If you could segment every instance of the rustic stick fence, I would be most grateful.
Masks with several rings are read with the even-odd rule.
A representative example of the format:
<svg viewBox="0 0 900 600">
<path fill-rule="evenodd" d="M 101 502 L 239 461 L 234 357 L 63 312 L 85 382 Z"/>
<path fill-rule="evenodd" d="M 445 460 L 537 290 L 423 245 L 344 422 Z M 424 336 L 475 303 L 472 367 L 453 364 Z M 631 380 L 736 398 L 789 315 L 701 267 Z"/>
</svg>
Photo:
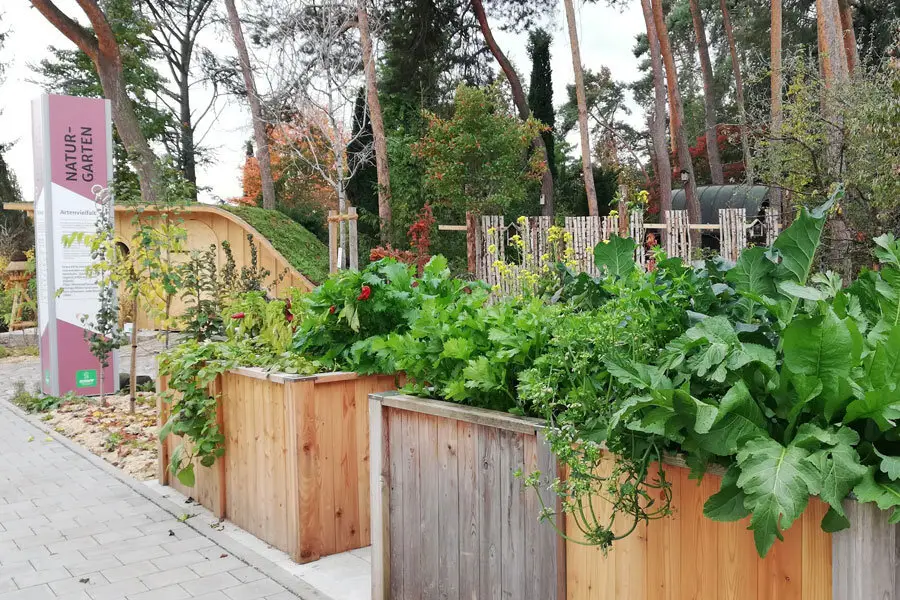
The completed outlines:
<svg viewBox="0 0 900 600">
<path fill-rule="evenodd" d="M 727 260 L 736 261 L 741 251 L 752 242 L 771 244 L 780 232 L 780 217 L 777 211 L 769 210 L 763 217 L 748 221 L 745 208 L 728 208 L 718 210 L 719 224 L 694 224 L 689 221 L 687 211 L 677 210 L 667 211 L 665 224 L 645 223 L 642 211 L 634 211 L 622 223 L 617 216 L 591 217 L 566 217 L 564 229 L 577 270 L 596 276 L 600 273 L 594 264 L 593 251 L 597 244 L 606 242 L 614 235 L 624 234 L 638 242 L 635 261 L 644 268 L 649 262 L 651 247 L 661 243 L 668 256 L 690 260 L 697 249 L 691 234 L 697 232 L 717 237 L 719 254 Z M 467 215 L 467 226 L 439 226 L 442 231 L 466 231 L 470 271 L 489 284 L 498 288 L 501 295 L 520 293 L 521 284 L 518 276 L 521 272 L 538 273 L 548 261 L 547 255 L 552 245 L 548 239 L 553 223 L 549 217 L 525 217 L 508 224 L 503 216 L 489 215 L 481 216 Z"/>
</svg>

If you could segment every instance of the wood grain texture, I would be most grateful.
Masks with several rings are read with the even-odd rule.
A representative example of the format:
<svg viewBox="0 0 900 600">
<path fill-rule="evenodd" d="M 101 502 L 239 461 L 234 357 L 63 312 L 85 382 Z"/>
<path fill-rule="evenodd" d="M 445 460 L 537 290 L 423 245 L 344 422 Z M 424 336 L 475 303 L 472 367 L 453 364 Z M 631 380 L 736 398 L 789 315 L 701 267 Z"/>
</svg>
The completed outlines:
<svg viewBox="0 0 900 600">
<path fill-rule="evenodd" d="M 260 373 L 256 370 L 241 369 L 222 374 L 210 390 L 218 395 L 217 421 L 225 437 L 225 455 L 211 468 L 196 467 L 196 486 L 187 489 L 174 478 L 167 478 L 168 483 L 219 515 L 223 515 L 242 528 L 275 547 L 289 553 L 297 562 L 308 562 L 327 555 L 370 545 L 370 511 L 368 394 L 384 392 L 397 386 L 394 377 L 360 376 L 305 378 Z M 160 457 L 167 457 L 181 441 L 173 436 L 160 444 Z M 165 476 L 161 458 L 158 467 L 160 480 Z M 168 414 L 163 406 L 160 419 Z"/>
<path fill-rule="evenodd" d="M 776 544 L 765 559 L 758 558 L 747 520 L 735 523 L 717 523 L 702 517 L 703 502 L 720 486 L 720 476 L 707 474 L 700 485 L 688 478 L 688 471 L 683 467 L 666 464 L 666 477 L 671 485 L 673 515 L 652 521 L 627 538 L 616 543 L 606 557 L 595 548 L 581 546 L 572 542 L 567 543 L 566 568 L 569 600 L 601 600 L 627 598 L 654 600 L 831 600 L 832 555 L 829 537 L 818 526 L 826 508 L 815 499 L 804 515 L 785 534 L 785 541 Z M 608 503 L 595 499 L 594 508 L 600 518 L 608 514 Z M 609 464 L 604 462 L 597 474 L 602 476 L 609 472 Z M 573 533 L 572 516 L 567 519 L 569 535 Z M 856 594 L 846 598 L 881 598 Z"/>
<path fill-rule="evenodd" d="M 850 528 L 832 535 L 833 567 L 832 575 L 834 600 L 848 600 L 860 598 L 875 600 L 897 600 L 900 596 L 898 585 L 898 570 L 900 566 L 897 525 L 888 525 L 889 512 L 879 510 L 874 504 L 860 504 L 846 500 L 843 507 L 850 522 Z"/>
<path fill-rule="evenodd" d="M 379 536 L 373 536 L 373 561 L 381 560 L 385 563 L 374 567 L 374 573 L 389 573 L 390 583 L 376 586 L 391 600 L 414 598 L 449 600 L 518 599 L 559 600 L 558 589 L 559 574 L 557 553 L 560 543 L 553 528 L 538 523 L 537 497 L 530 499 L 518 472 L 545 466 L 555 479 L 556 463 L 544 445 L 539 453 L 535 437 L 507 427 L 496 428 L 421 411 L 419 404 L 410 404 L 411 411 L 399 408 L 394 396 L 372 394 L 370 411 L 376 407 L 386 415 L 386 443 L 370 445 L 373 465 L 380 463 L 391 486 L 381 513 L 389 523 L 390 549 Z M 373 528 L 380 520 L 373 515 Z"/>
</svg>

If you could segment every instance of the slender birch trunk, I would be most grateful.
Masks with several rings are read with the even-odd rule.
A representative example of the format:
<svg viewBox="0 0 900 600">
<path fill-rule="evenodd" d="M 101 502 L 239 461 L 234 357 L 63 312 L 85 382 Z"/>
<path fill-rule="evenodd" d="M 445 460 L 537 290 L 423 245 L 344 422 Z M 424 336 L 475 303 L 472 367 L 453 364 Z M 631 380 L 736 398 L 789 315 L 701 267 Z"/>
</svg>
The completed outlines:
<svg viewBox="0 0 900 600">
<path fill-rule="evenodd" d="M 583 67 L 581 61 L 579 44 L 574 9 L 573 0 L 564 0 L 575 79 L 576 100 L 577 102 L 583 176 L 589 212 L 591 216 L 599 215 L 598 205 L 593 175 L 589 128 L 584 83 Z"/>
<path fill-rule="evenodd" d="M 390 227 L 392 219 L 391 198 L 391 193 L 386 138 L 381 107 L 378 93 L 375 63 L 373 53 L 366 0 L 358 0 L 357 13 L 367 88 L 367 100 L 375 147 L 375 156 L 378 186 L 378 208 L 380 224 L 380 238 L 382 243 L 388 243 L 390 236 Z"/>
<path fill-rule="evenodd" d="M 243 33 L 241 24 L 234 0 L 225 0 L 226 7 L 233 38 L 242 72 L 250 106 L 257 149 L 257 156 L 260 172 L 263 200 L 263 208 L 271 210 L 275 208 L 276 200 L 273 175 L 271 169 L 271 159 L 267 133 L 261 105 L 254 78 L 247 48 Z"/>
</svg>

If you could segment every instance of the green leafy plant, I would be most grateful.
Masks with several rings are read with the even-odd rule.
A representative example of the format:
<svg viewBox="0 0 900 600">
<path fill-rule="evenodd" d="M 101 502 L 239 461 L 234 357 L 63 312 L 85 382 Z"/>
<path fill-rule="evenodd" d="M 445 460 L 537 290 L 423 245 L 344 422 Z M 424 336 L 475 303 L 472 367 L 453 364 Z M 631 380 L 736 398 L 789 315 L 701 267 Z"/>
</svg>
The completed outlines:
<svg viewBox="0 0 900 600">
<path fill-rule="evenodd" d="M 811 496 L 818 496 L 831 507 L 822 524 L 828 532 L 848 526 L 842 503 L 852 491 L 860 502 L 875 501 L 882 509 L 900 506 L 890 495 L 900 474 L 891 468 L 896 446 L 893 423 L 900 415 L 892 357 L 900 356 L 900 332 L 895 321 L 900 278 L 900 245 L 890 235 L 876 239 L 881 269 L 845 290 L 831 273 L 812 273 L 817 253 L 830 202 L 814 211 L 804 210 L 769 250 L 749 249 L 726 276 L 735 298 L 716 314 L 707 316 L 668 344 L 652 364 L 613 353 L 605 358 L 606 367 L 622 388 L 614 417 L 607 422 L 607 440 L 637 436 L 670 451 L 683 453 L 699 478 L 709 463 L 727 468 L 720 491 L 707 501 L 704 514 L 716 520 L 737 520 L 749 516 L 759 555 L 765 555 L 776 539 L 802 515 Z M 900 520 L 896 510 L 891 520 Z"/>
</svg>

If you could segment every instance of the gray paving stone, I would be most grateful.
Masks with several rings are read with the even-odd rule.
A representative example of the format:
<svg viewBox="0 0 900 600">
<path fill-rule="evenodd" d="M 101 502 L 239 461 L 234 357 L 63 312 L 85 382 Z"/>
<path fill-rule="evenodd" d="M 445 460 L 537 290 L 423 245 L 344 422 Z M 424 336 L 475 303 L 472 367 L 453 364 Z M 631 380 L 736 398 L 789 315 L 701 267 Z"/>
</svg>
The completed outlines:
<svg viewBox="0 0 900 600">
<path fill-rule="evenodd" d="M 249 583 L 245 583 L 235 587 L 224 590 L 226 596 L 232 600 L 258 600 L 268 595 L 273 595 L 285 590 L 283 587 L 268 579 L 264 579 Z"/>
<path fill-rule="evenodd" d="M 185 566 L 142 576 L 140 578 L 150 590 L 171 586 L 200 578 L 195 572 Z"/>
<path fill-rule="evenodd" d="M 188 592 L 183 588 L 177 585 L 173 585 L 153 590 L 137 594 L 128 595 L 126 600 L 183 600 L 192 598 Z"/>
<path fill-rule="evenodd" d="M 86 590 L 89 596 L 94 600 L 120 600 L 128 595 L 147 591 L 147 587 L 138 578 L 133 578 L 120 581 L 99 586 Z"/>
<path fill-rule="evenodd" d="M 13 580 L 20 589 L 36 586 L 42 584 L 64 579 L 70 578 L 71 574 L 65 568 L 59 567 L 55 567 L 37 571 L 28 572 L 13 576 Z"/>
<path fill-rule="evenodd" d="M 241 584 L 239 580 L 227 573 L 219 573 L 187 582 L 182 585 L 187 591 L 195 596 L 212 592 L 217 592 L 221 590 Z"/>
<path fill-rule="evenodd" d="M 148 560 L 128 564 L 121 566 L 103 570 L 101 573 L 109 582 L 116 582 L 129 579 L 138 578 L 150 574 L 154 574 L 159 572 L 156 566 Z"/>
<path fill-rule="evenodd" d="M 0 594 L 0 600 L 57 600 L 57 597 L 47 585 L 40 585 L 42 586 L 33 587 L 21 590 Z"/>
<path fill-rule="evenodd" d="M 109 473 L 62 444 L 43 441 L 47 435 L 20 418 L 3 404 L 12 386 L 3 381 L 16 381 L 0 362 L 0 486 L 0 600 L 260 600 L 288 600 L 297 597 L 253 567 L 246 564 L 208 538 L 177 519 Z"/>
</svg>

